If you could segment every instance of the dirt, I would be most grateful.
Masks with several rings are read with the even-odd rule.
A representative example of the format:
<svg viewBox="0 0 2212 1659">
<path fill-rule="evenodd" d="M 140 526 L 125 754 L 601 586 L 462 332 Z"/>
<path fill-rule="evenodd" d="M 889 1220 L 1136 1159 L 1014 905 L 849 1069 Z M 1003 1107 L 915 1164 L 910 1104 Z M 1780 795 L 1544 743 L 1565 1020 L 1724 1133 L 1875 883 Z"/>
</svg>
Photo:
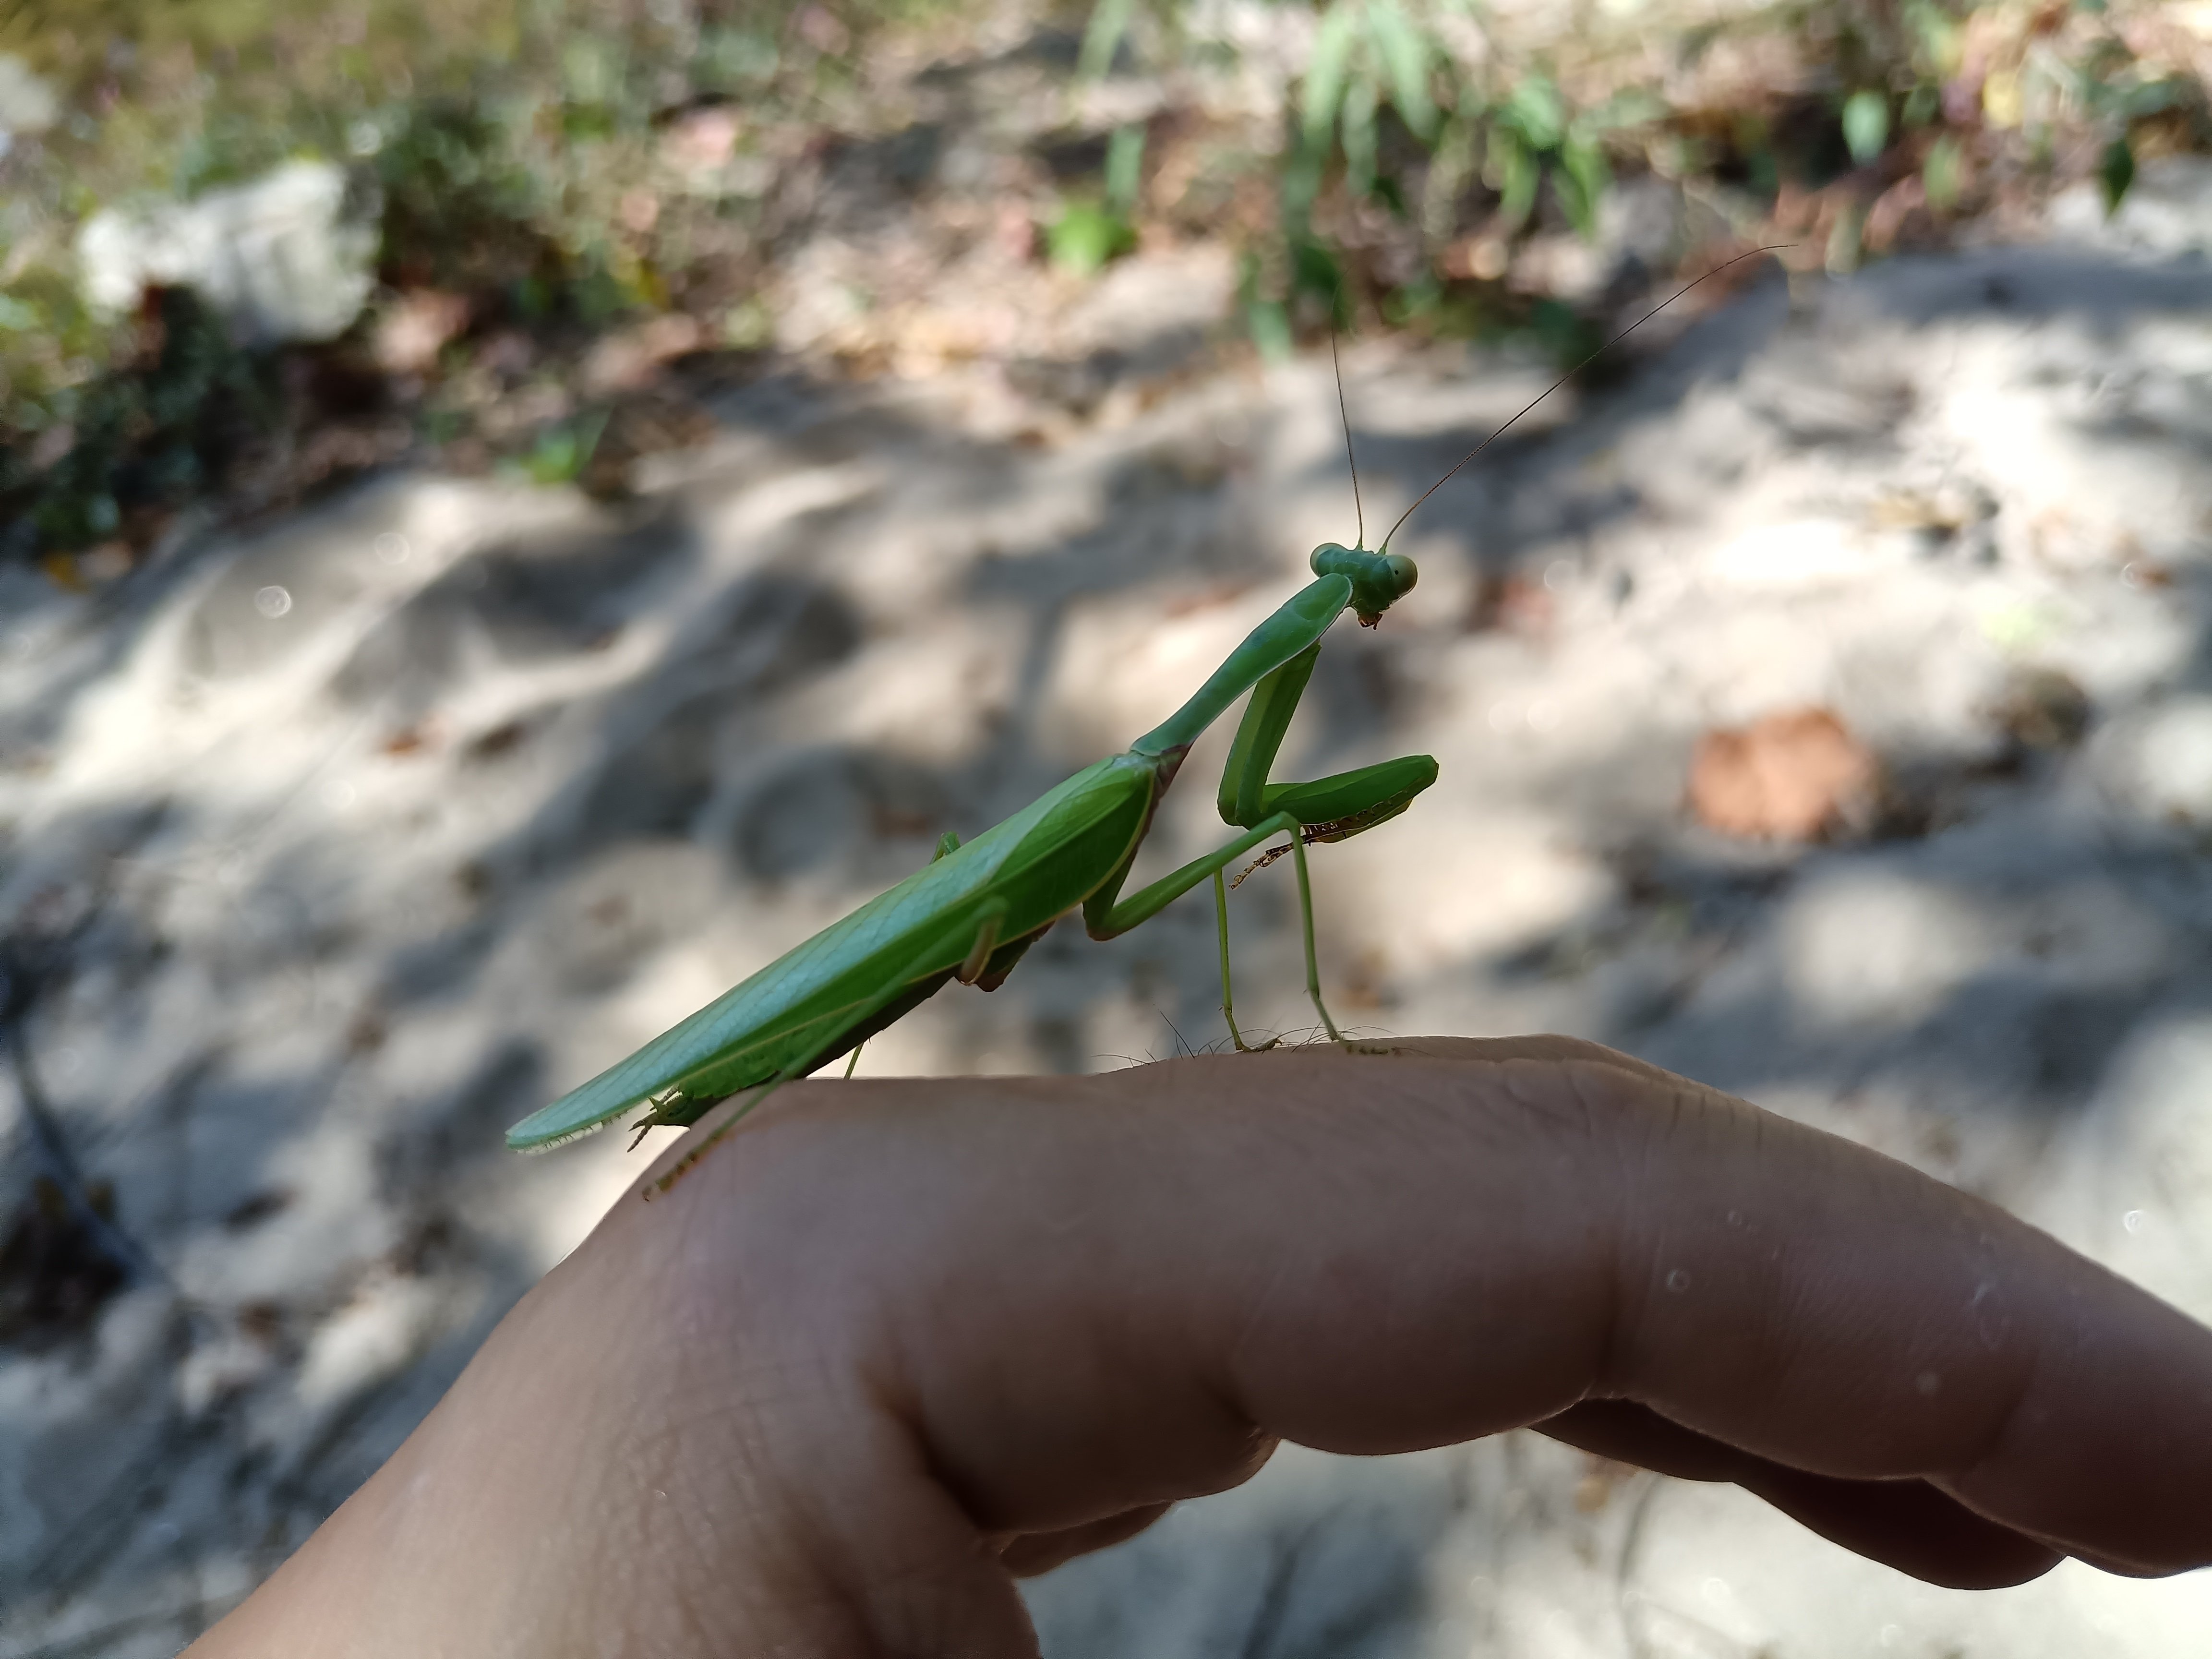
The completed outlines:
<svg viewBox="0 0 2212 1659">
<path fill-rule="evenodd" d="M 1263 371 L 1223 352 L 1235 273 L 1199 249 L 1146 250 L 1088 289 L 1060 353 L 1012 378 L 977 363 L 855 386 L 775 359 L 710 398 L 705 443 L 636 463 L 632 501 L 405 472 L 242 538 L 205 533 L 100 594 L 0 571 L 0 930 L 47 948 L 16 1017 L 56 1123 L 122 1241 L 9 1244 L 68 1268 L 69 1314 L 0 1350 L 0 1654 L 169 1654 L 272 1568 L 408 1432 L 507 1306 L 578 1239 L 637 1165 L 617 1135 L 518 1160 L 500 1131 L 892 881 L 1151 726 L 1303 578 L 1307 549 L 1352 526 L 1327 356 Z M 1288 776 L 1427 751 L 1443 776 L 1403 818 L 1312 855 L 1325 975 L 1359 1034 L 1569 1030 L 1615 1043 L 1988 1194 L 2200 1316 L 2212 1314 L 2212 680 L 2204 664 L 2212 602 L 2212 289 L 2200 257 L 2083 239 L 1753 285 L 1601 394 L 1563 393 L 1443 489 L 1398 539 L 1423 578 L 1378 630 L 1333 635 L 1284 757 Z M 2133 1583 L 2075 1567 L 1996 1595 L 1940 1593 L 1855 1560 L 1734 1492 L 1661 1480 L 1517 1434 L 1467 1449 L 1360 1462 L 1286 1450 L 1263 1476 L 1033 1590 L 1049 1655 L 2184 1655 L 2212 1619 L 2212 1578 Z M 864 1072 L 1089 1071 L 1221 1042 L 1211 913 L 1201 894 L 1110 945 L 1056 928 L 997 994 L 949 989 L 868 1048 Z M 1383 523 L 1542 381 L 1531 360 L 1355 339 L 1343 359 L 1368 525 Z M 1828 711 L 1908 809 L 1824 816 L 1822 838 L 1723 833 L 1686 806 L 1700 740 L 1808 708 Z M 1239 1012 L 1262 1032 L 1304 1033 L 1287 871 L 1275 867 L 1235 896 Z M 1145 858 L 1161 871 L 1213 843 L 1218 732 L 1195 755 Z M 6 1214 L 36 1215 L 30 1159 L 11 1152 Z"/>
</svg>

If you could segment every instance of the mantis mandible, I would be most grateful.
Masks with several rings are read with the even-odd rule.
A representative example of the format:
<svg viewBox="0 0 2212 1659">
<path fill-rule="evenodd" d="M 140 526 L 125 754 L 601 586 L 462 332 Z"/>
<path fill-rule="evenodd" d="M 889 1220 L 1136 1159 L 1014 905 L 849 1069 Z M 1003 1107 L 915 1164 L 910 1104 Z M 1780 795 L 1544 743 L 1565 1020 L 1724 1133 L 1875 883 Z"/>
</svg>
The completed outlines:
<svg viewBox="0 0 2212 1659">
<path fill-rule="evenodd" d="M 1237 1048 L 1249 1050 L 1234 1015 L 1224 869 L 1278 835 L 1295 863 L 1307 990 L 1330 1042 L 1343 1039 L 1322 997 L 1305 848 L 1361 834 L 1402 813 L 1438 774 L 1432 757 L 1408 756 L 1306 782 L 1269 783 L 1269 775 L 1328 629 L 1347 609 L 1370 628 L 1417 583 L 1413 561 L 1386 550 L 1397 529 L 1436 489 L 1600 353 L 1594 353 L 1491 434 L 1408 507 L 1376 550 L 1324 543 L 1309 556 L 1314 580 L 1258 625 L 1179 709 L 1121 752 L 1095 763 L 969 842 L 946 834 L 930 864 L 759 970 L 636 1052 L 507 1130 L 511 1149 L 541 1150 L 596 1129 L 638 1105 L 650 1108 L 635 1127 L 690 1125 L 718 1101 L 752 1088 L 760 1091 L 653 1186 L 662 1192 L 773 1091 L 851 1052 L 953 981 L 991 991 L 1003 983 L 1030 946 L 1061 916 L 1079 908 L 1089 937 L 1103 941 L 1131 931 L 1209 878 L 1214 887 L 1224 1018 Z M 1241 833 L 1126 898 L 1121 891 L 1159 805 L 1198 737 L 1249 692 L 1217 794 L 1220 817 Z M 1763 248 L 1716 266 L 1608 340 L 1601 353 L 1693 287 Z"/>
</svg>

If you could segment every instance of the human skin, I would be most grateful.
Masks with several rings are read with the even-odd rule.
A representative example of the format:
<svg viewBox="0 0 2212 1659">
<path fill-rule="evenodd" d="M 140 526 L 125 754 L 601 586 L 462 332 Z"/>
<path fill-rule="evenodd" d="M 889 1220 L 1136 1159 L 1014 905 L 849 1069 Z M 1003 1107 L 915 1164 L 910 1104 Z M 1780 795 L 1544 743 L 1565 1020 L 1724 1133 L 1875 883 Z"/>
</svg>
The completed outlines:
<svg viewBox="0 0 2212 1659">
<path fill-rule="evenodd" d="M 1188 1059 L 1095 1078 L 832 1082 L 784 1089 L 651 1204 L 629 1196 L 507 1316 L 437 1408 L 391 1459 L 259 1591 L 190 1650 L 191 1656 L 1034 1656 L 1013 1579 L 1139 1531 L 1174 1501 L 1247 1480 L 1281 1440 L 1361 1455 L 1440 1445 L 1528 1424 L 1571 1443 L 1691 1478 L 1734 1480 L 1848 1547 L 1942 1584 L 1988 1587 L 2029 1579 L 2070 1553 L 2118 1572 L 2163 1575 L 2212 1561 L 2212 1332 L 1990 1206 L 1865 1150 L 1590 1043 L 1534 1037 Z"/>
</svg>

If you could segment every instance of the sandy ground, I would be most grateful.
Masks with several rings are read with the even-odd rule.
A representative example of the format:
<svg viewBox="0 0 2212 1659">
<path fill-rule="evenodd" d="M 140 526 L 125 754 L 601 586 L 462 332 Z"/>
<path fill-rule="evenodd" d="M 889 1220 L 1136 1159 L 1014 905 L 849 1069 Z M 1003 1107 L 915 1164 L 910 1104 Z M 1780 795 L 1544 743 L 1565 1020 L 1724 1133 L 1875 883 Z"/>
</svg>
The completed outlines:
<svg viewBox="0 0 2212 1659">
<path fill-rule="evenodd" d="M 111 1200 L 118 1286 L 82 1225 L 48 1218 L 42 1296 L 0 1349 L 0 1655 L 170 1654 L 263 1576 L 407 1433 L 508 1304 L 577 1240 L 637 1164 L 617 1136 L 516 1159 L 500 1130 L 916 866 L 946 828 L 970 834 L 1153 723 L 1303 577 L 1306 549 L 1353 528 L 1326 358 L 1251 373 L 1177 372 L 1231 299 L 1226 262 L 1188 252 L 1119 266 L 1085 301 L 1095 352 L 1024 386 L 959 374 L 851 388 L 774 372 L 721 398 L 710 446 L 653 464 L 629 507 L 497 484 L 400 476 L 243 539 L 209 535 L 108 597 L 68 596 L 0 572 L 0 901 L 18 1046 L 0 1109 L 19 1237 L 48 1126 Z M 1378 632 L 1333 635 L 1284 761 L 1295 776 L 1421 750 L 1443 779 L 1405 819 L 1314 857 L 1324 970 L 1340 1015 L 1367 1032 L 1571 1030 L 1622 1046 L 1995 1197 L 2202 1316 L 2212 1307 L 2212 277 L 2183 229 L 1888 265 L 1845 283 L 1765 283 L 1686 326 L 1609 392 L 1559 398 L 1445 489 L 1401 538 L 1424 579 Z M 1462 1449 L 1359 1462 L 1288 1450 L 1259 1479 L 1035 1588 L 1048 1655 L 1604 1656 L 2185 1655 L 2212 1628 L 2212 1577 L 2137 1584 L 2069 1567 L 2014 1592 L 1957 1595 L 1856 1561 L 1733 1492 L 1656 1480 L 1522 1435 Z M 869 1073 L 1105 1069 L 1220 1040 L 1210 907 L 1200 894 L 1110 945 L 1056 929 L 1000 993 L 946 992 L 866 1050 Z M 1884 760 L 1887 793 L 1863 829 L 1812 847 L 1724 839 L 1683 809 L 1692 747 L 1704 731 L 1812 704 L 1831 708 Z M 1344 366 L 1372 526 L 1542 383 L 1528 361 L 1359 341 Z M 1261 1029 L 1304 1033 L 1287 869 L 1236 895 L 1241 1007 Z M 1226 732 L 1195 757 L 1140 866 L 1164 869 L 1218 840 L 1209 787 Z M 1081 386 L 1042 442 L 1008 439 L 1008 404 Z"/>
</svg>

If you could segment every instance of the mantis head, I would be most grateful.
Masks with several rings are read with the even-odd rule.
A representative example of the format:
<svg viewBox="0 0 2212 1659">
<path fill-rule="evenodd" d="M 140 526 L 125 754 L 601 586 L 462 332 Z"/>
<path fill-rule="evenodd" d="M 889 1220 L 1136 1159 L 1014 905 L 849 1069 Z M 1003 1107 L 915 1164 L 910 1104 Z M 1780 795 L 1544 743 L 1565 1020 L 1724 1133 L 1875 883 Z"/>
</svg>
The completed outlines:
<svg viewBox="0 0 2212 1659">
<path fill-rule="evenodd" d="M 1413 561 L 1406 556 L 1345 548 L 1338 544 L 1324 544 L 1313 550 L 1309 564 L 1316 576 L 1343 574 L 1352 583 L 1352 604 L 1362 627 L 1376 627 L 1383 611 L 1415 586 L 1419 572 Z"/>
</svg>

